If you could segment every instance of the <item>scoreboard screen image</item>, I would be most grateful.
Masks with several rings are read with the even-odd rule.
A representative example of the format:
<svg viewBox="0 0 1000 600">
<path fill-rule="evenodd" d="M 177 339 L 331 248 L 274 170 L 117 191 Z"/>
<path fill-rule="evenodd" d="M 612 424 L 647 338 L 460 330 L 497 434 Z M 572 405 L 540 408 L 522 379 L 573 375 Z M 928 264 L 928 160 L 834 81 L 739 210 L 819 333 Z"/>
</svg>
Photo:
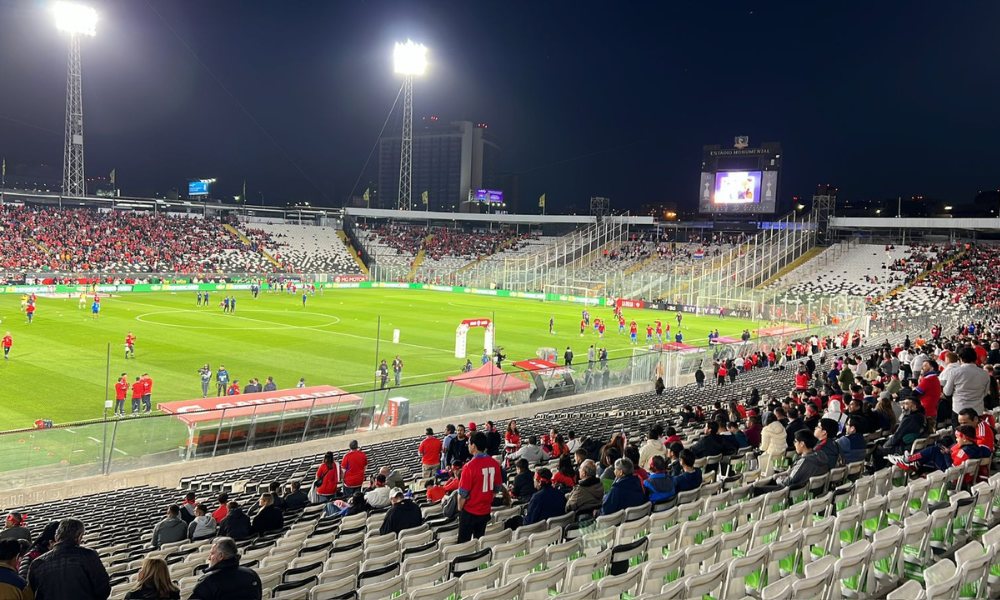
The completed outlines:
<svg viewBox="0 0 1000 600">
<path fill-rule="evenodd" d="M 699 212 L 706 214 L 771 214 L 775 212 L 777 202 L 778 172 L 769 170 L 723 170 L 702 173 L 699 194 Z"/>
<path fill-rule="evenodd" d="M 716 173 L 715 190 L 713 197 L 713 204 L 744 204 L 761 203 L 761 171 L 729 171 Z"/>
</svg>

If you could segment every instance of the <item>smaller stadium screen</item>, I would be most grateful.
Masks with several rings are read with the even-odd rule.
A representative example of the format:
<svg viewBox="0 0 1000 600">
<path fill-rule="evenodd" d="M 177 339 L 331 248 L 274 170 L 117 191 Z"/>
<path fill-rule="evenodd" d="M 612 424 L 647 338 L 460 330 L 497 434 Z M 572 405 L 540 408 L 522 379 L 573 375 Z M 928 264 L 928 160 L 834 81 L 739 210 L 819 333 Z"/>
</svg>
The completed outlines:
<svg viewBox="0 0 1000 600">
<path fill-rule="evenodd" d="M 492 190 L 480 189 L 476 191 L 476 201 L 482 203 L 497 203 L 495 204 L 503 203 L 503 191 L 499 190 Z"/>
<path fill-rule="evenodd" d="M 188 195 L 191 196 L 209 195 L 209 183 L 205 181 L 194 181 L 189 183 L 189 190 Z"/>
<path fill-rule="evenodd" d="M 713 197 L 713 203 L 717 205 L 748 204 L 761 203 L 761 171 L 728 171 L 716 173 L 715 190 Z"/>
</svg>

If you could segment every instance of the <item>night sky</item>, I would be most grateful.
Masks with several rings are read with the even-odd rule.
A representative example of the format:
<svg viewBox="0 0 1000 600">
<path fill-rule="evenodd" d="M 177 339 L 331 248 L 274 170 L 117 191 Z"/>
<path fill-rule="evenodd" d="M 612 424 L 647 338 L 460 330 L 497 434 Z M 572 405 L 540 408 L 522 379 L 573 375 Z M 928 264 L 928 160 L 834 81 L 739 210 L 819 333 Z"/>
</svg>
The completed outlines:
<svg viewBox="0 0 1000 600">
<path fill-rule="evenodd" d="M 501 173 L 521 173 L 522 211 L 535 212 L 537 196 L 545 192 L 551 213 L 595 195 L 609 196 L 616 209 L 633 209 L 650 201 L 695 206 L 702 144 L 731 146 L 733 135 L 748 134 L 752 145 L 778 140 L 783 146 L 782 198 L 811 195 L 817 183 L 834 183 L 850 199 L 920 195 L 964 203 L 982 189 L 1000 188 L 1000 79 L 998 75 L 1000 2 L 701 2 L 409 1 L 105 0 L 91 3 L 99 13 L 98 37 L 84 40 L 83 55 L 87 176 L 103 176 L 115 168 L 124 195 L 145 195 L 185 187 L 189 178 L 217 177 L 219 195 L 238 195 L 245 178 L 251 203 L 311 202 L 339 207 L 348 198 L 402 82 L 392 71 L 392 43 L 410 38 L 429 47 L 429 72 L 415 82 L 415 115 L 487 123 L 502 147 Z M 61 164 L 67 45 L 42 1 L 0 0 L 0 154 L 11 164 Z M 355 194 L 377 179 L 377 161 L 373 159 Z"/>
</svg>

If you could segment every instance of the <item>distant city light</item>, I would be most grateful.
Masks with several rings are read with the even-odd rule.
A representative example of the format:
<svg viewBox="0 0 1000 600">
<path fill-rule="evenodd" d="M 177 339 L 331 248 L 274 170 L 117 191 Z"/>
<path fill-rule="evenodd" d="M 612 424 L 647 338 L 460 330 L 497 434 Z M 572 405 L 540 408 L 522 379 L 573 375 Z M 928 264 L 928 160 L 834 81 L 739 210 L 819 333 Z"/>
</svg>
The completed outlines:
<svg viewBox="0 0 1000 600">
<path fill-rule="evenodd" d="M 395 44 L 394 55 L 394 62 L 395 72 L 406 75 L 420 75 L 425 72 L 427 63 L 426 59 L 427 49 L 423 44 L 416 44 L 411 40 L 407 40 L 406 44 L 398 43 Z"/>
<path fill-rule="evenodd" d="M 57 2 L 53 7 L 53 12 L 55 16 L 57 29 L 71 33 L 92 36 L 96 36 L 97 13 L 93 8 L 75 3 L 65 2 Z"/>
</svg>

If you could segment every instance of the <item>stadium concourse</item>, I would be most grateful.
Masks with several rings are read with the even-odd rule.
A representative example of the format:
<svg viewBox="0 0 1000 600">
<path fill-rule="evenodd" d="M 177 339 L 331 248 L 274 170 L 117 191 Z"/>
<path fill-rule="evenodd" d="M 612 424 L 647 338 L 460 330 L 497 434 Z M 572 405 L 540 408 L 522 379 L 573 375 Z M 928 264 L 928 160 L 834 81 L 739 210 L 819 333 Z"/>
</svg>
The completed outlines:
<svg viewBox="0 0 1000 600">
<path fill-rule="evenodd" d="M 889 340 L 855 338 L 853 347 L 837 348 L 833 340 L 802 340 L 800 357 L 738 375 L 735 385 L 693 384 L 657 393 L 650 391 L 540 412 L 511 424 L 504 414 L 493 418 L 495 431 L 476 419 L 441 451 L 443 430 L 348 449 L 348 439 L 329 439 L 330 458 L 318 454 L 183 477 L 176 488 L 128 487 L 95 495 L 12 508 L 4 536 L 46 536 L 48 523 L 75 517 L 87 527 L 82 544 L 94 550 L 107 574 L 92 572 L 101 597 L 124 598 L 145 560 L 163 560 L 184 598 L 237 597 L 212 594 L 218 586 L 246 583 L 265 597 L 288 599 L 475 598 L 479 599 L 606 598 L 907 598 L 997 597 L 1000 590 L 991 573 L 1000 567 L 1000 474 L 991 473 L 998 389 L 991 365 L 1000 363 L 996 321 L 925 331 L 896 332 Z M 494 496 L 494 490 L 470 461 L 473 449 L 495 454 L 515 504 L 508 506 L 498 494 L 480 535 L 472 534 L 468 513 L 452 501 L 457 487 Z M 23 569 L 32 585 L 45 588 L 47 536 Z M 209 568 L 234 549 L 237 556 Z M 248 571 L 235 572 L 236 560 Z"/>
</svg>

